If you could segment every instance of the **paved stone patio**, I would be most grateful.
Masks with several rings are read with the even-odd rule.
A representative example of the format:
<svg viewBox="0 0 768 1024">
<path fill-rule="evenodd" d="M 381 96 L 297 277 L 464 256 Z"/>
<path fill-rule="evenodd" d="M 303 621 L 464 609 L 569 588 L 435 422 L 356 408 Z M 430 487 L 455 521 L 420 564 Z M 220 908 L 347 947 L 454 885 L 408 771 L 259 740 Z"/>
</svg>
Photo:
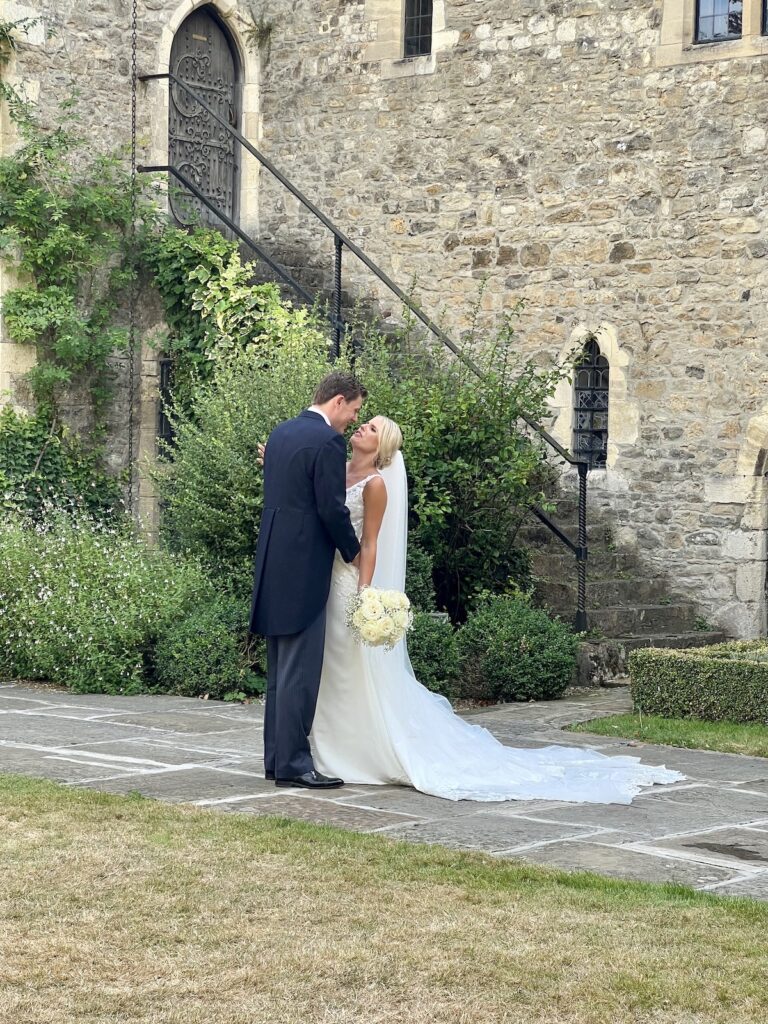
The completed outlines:
<svg viewBox="0 0 768 1024">
<path fill-rule="evenodd" d="M 185 802 L 229 812 L 282 816 L 423 843 L 435 843 L 625 879 L 681 883 L 703 890 L 768 900 L 768 760 L 678 749 L 560 731 L 567 724 L 629 709 L 627 689 L 602 690 L 555 702 L 500 706 L 466 713 L 509 745 L 532 747 L 554 743 L 589 746 L 602 751 L 635 754 L 647 762 L 678 769 L 688 776 L 683 783 L 647 790 L 629 806 L 573 804 L 539 801 L 494 804 L 452 803 L 399 787 L 347 786 L 321 796 L 298 789 L 278 789 L 264 779 L 261 756 L 263 708 L 259 705 L 233 705 L 182 698 L 76 695 L 40 687 L 0 684 L 0 771 L 43 777 L 69 785 L 123 794 L 133 792 L 172 803 Z"/>
</svg>

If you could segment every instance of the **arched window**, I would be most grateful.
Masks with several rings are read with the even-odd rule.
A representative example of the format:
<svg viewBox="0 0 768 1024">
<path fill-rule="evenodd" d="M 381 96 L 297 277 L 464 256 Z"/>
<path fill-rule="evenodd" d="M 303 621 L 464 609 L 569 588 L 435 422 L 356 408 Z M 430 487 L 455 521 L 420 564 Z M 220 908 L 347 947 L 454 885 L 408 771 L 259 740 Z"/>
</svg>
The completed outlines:
<svg viewBox="0 0 768 1024">
<path fill-rule="evenodd" d="M 411 57 L 431 53 L 432 45 L 432 30 L 433 0 L 406 0 L 405 11 L 404 57 Z"/>
<path fill-rule="evenodd" d="M 590 335 L 586 341 L 582 355 L 575 368 L 574 379 L 574 424 L 573 453 L 588 460 L 590 468 L 604 468 L 606 464 L 608 432 L 609 366 L 606 357 L 601 354 L 599 346 L 594 336 Z"/>
<path fill-rule="evenodd" d="M 169 163 L 190 179 L 217 208 L 236 220 L 238 201 L 238 164 L 234 140 L 215 118 L 179 86 L 172 83 L 170 90 L 169 117 Z M 193 89 L 208 106 L 235 127 L 240 125 L 240 70 L 236 51 L 213 7 L 205 6 L 190 14 L 181 25 L 174 39 L 171 52 L 170 71 Z M 180 194 L 180 187 L 177 181 L 169 202 L 174 216 L 180 224 L 206 223 L 221 227 L 221 221 L 202 203 L 191 196 Z"/>
</svg>

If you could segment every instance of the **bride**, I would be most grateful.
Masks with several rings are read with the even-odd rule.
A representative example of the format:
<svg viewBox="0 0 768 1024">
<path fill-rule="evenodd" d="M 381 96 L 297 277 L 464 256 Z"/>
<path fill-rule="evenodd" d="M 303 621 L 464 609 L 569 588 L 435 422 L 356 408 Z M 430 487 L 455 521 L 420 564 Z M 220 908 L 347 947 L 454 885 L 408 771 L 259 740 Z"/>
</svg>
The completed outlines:
<svg viewBox="0 0 768 1024">
<path fill-rule="evenodd" d="M 347 468 L 346 504 L 361 545 L 359 571 L 336 554 L 327 611 L 323 668 L 311 739 L 315 765 L 322 772 L 357 784 L 402 784 L 445 799 L 487 801 L 547 799 L 561 801 L 627 804 L 647 784 L 677 782 L 684 777 L 676 772 L 641 764 L 638 758 L 605 755 L 589 750 L 552 745 L 541 749 L 516 749 L 502 745 L 488 731 L 457 716 L 447 699 L 424 688 L 414 676 L 404 639 L 391 651 L 359 644 L 345 623 L 346 608 L 353 593 L 367 585 L 404 591 L 407 536 L 407 484 L 400 427 L 382 415 L 361 426 L 351 437 L 352 456 Z"/>
</svg>

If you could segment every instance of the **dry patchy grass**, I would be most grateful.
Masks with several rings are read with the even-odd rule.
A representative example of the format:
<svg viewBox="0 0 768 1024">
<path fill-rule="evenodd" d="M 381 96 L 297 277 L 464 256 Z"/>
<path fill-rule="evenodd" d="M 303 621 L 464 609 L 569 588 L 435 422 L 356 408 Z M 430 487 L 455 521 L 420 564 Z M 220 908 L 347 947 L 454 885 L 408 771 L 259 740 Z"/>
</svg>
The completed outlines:
<svg viewBox="0 0 768 1024">
<path fill-rule="evenodd" d="M 674 887 L 654 887 L 557 872 L 433 847 L 415 846 L 298 823 L 194 810 L 0 775 L 3 884 L 0 899 L 0 1020 L 9 1024 L 161 1024 L 478 1024 L 695 1024 L 762 1024 L 768 1015 L 766 934 L 768 907 L 747 901 L 722 900 Z"/>
</svg>

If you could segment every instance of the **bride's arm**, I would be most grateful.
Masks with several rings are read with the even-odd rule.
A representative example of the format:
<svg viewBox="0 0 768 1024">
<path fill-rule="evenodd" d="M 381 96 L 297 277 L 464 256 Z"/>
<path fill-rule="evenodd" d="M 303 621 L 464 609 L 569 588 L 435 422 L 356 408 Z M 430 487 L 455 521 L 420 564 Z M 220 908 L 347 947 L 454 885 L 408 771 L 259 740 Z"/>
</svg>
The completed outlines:
<svg viewBox="0 0 768 1024">
<path fill-rule="evenodd" d="M 386 485 L 381 477 L 374 477 L 366 485 L 363 492 L 364 513 L 359 566 L 358 589 L 369 586 L 372 580 L 376 564 L 377 542 L 387 502 L 387 496 Z"/>
</svg>

